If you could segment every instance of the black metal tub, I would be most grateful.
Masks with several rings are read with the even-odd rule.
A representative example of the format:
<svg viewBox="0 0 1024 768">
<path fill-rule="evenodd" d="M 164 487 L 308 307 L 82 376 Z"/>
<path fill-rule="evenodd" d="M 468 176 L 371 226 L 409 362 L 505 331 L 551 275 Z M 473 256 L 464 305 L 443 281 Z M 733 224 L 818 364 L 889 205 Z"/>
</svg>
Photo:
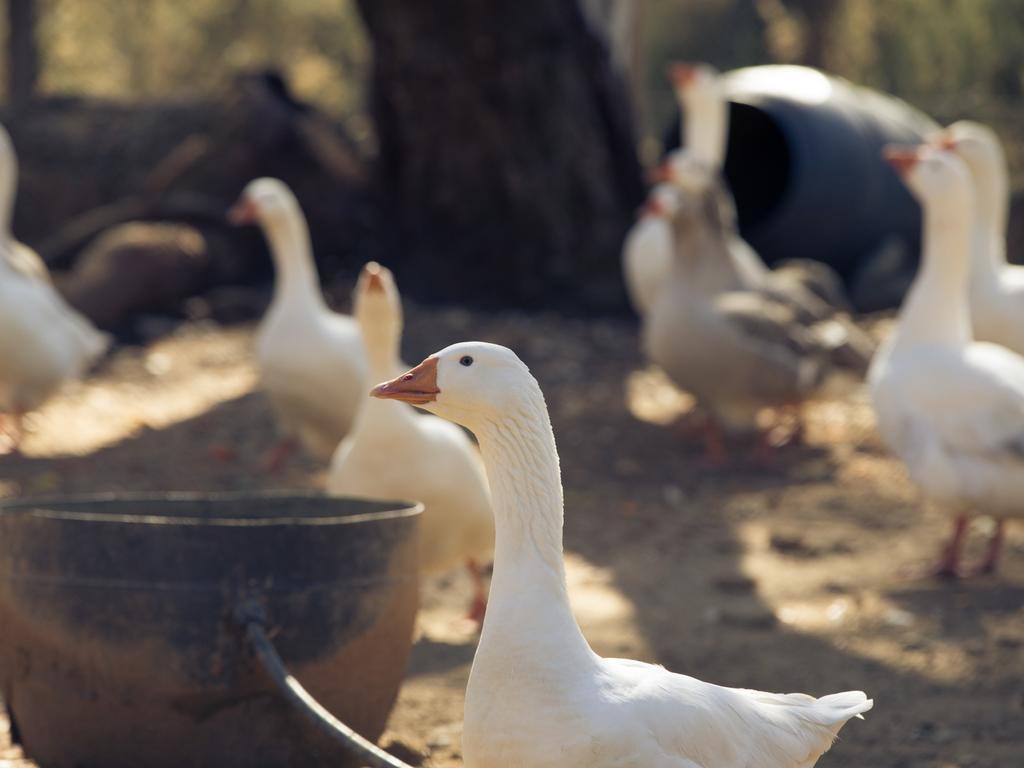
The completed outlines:
<svg viewBox="0 0 1024 768">
<path fill-rule="evenodd" d="M 416 534 L 420 505 L 276 493 L 122 495 L 0 503 L 0 695 L 6 701 L 26 753 L 44 767 L 277 766 L 358 765 L 279 694 L 252 654 L 239 619 L 240 611 L 256 612 L 292 673 L 327 709 L 372 741 L 382 732 L 405 671 L 418 602 Z"/>
</svg>

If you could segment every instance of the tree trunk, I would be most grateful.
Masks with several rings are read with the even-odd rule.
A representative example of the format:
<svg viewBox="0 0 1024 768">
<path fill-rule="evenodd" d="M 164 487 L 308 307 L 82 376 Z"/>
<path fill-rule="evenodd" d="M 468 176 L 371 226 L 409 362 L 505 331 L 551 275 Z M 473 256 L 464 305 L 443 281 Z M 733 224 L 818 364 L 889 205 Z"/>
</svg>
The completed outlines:
<svg viewBox="0 0 1024 768">
<path fill-rule="evenodd" d="M 624 306 L 619 264 L 620 241 L 644 192 L 625 89 L 613 70 L 606 46 L 586 22 L 576 0 L 446 0 L 429 4 L 416 0 L 358 0 L 374 46 L 375 62 L 372 83 L 372 110 L 379 138 L 381 187 L 392 202 L 405 287 L 424 298 L 482 305 L 553 306 L 563 309 L 606 310 Z"/>
<path fill-rule="evenodd" d="M 39 70 L 39 52 L 36 34 L 37 9 L 36 0 L 8 0 L 8 59 L 7 63 L 8 83 L 8 100 L 13 107 L 19 108 L 30 102 L 35 96 Z"/>
</svg>

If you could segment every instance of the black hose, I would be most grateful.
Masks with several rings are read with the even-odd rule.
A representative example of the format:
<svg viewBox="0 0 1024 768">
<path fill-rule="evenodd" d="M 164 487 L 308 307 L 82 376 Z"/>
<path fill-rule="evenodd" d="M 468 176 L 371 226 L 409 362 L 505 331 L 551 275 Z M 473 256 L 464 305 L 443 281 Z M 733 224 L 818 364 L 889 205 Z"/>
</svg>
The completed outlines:
<svg viewBox="0 0 1024 768">
<path fill-rule="evenodd" d="M 236 616 L 239 622 L 245 629 L 247 637 L 263 667 L 282 694 L 295 705 L 314 725 L 371 768 L 413 768 L 381 749 L 333 716 L 290 674 L 265 631 L 265 614 L 259 604 L 249 601 L 239 606 Z"/>
</svg>

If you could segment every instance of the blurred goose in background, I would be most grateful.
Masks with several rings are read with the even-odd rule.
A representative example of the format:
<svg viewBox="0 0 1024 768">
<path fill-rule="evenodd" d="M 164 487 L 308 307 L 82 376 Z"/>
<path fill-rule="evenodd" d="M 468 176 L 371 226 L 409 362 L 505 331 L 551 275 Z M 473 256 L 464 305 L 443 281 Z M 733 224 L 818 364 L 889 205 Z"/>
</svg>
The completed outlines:
<svg viewBox="0 0 1024 768">
<path fill-rule="evenodd" d="M 68 306 L 50 282 L 15 268 L 5 249 L 0 256 L 0 433 L 6 432 L 10 449 L 18 450 L 23 437 L 23 416 L 41 405 L 58 391 L 67 380 L 81 377 L 100 358 L 110 345 L 110 337 L 96 330 L 87 319 Z"/>
<path fill-rule="evenodd" d="M 757 434 L 756 456 L 765 460 L 772 436 L 758 428 L 757 414 L 768 406 L 792 411 L 817 394 L 830 374 L 842 371 L 863 374 L 870 354 L 860 349 L 848 323 L 825 312 L 821 320 L 778 292 L 748 287 L 736 263 L 729 255 L 729 238 L 719 195 L 693 196 L 680 190 L 664 214 L 672 227 L 674 259 L 643 326 L 643 344 L 649 359 L 664 370 L 677 385 L 694 396 L 707 417 L 703 427 L 707 461 L 717 464 L 723 463 L 725 434 Z M 797 415 L 796 433 L 802 429 Z"/>
<path fill-rule="evenodd" d="M 14 238 L 12 231 L 13 214 L 17 188 L 18 165 L 15 149 L 8 133 L 4 127 L 0 124 L 0 248 L 9 264 L 17 271 L 31 278 L 49 282 L 51 278 L 46 265 L 35 251 Z"/>
<path fill-rule="evenodd" d="M 331 462 L 327 485 L 329 493 L 385 500 L 402 499 L 421 501 L 426 505 L 419 529 L 419 563 L 424 572 L 442 572 L 465 563 L 474 582 L 474 594 L 467 618 L 479 624 L 483 619 L 486 606 L 486 588 L 479 565 L 490 558 L 494 547 L 494 522 L 485 473 L 476 447 L 460 428 L 434 416 L 417 413 L 408 405 L 372 400 L 367 403 L 348 437 L 338 447 Z M 404 369 L 398 357 L 403 323 L 401 300 L 390 270 L 372 262 L 363 269 L 355 289 L 354 314 L 365 340 L 371 380 L 386 381 Z"/>
<path fill-rule="evenodd" d="M 1024 358 L 1002 346 L 973 340 L 968 299 L 972 246 L 973 192 L 969 170 L 953 152 L 924 147 L 888 150 L 887 156 L 923 208 L 922 264 L 904 303 L 895 332 L 884 342 L 870 370 L 869 386 L 880 433 L 892 451 L 906 464 L 913 479 L 929 500 L 955 512 L 954 534 L 944 548 L 935 573 L 949 578 L 957 575 L 969 514 L 989 514 L 998 520 L 979 572 L 990 572 L 996 568 L 1003 537 L 1003 517 L 1022 515 L 1024 492 Z"/>
<path fill-rule="evenodd" d="M 942 144 L 960 157 L 967 166 L 973 183 L 975 206 L 972 234 L 969 290 L 972 327 L 975 339 L 999 344 L 1024 355 L 1024 267 L 1008 264 L 1006 256 L 1006 239 L 1009 198 L 1009 173 L 1003 149 L 996 133 L 987 126 L 969 121 L 960 121 L 948 127 L 941 137 Z"/>
<path fill-rule="evenodd" d="M 688 193 L 704 196 L 712 186 L 717 193 L 727 193 L 720 175 L 724 161 L 728 124 L 728 104 L 722 95 L 717 92 L 710 79 L 713 72 L 709 67 L 678 65 L 672 71 L 678 77 L 676 91 L 684 116 L 682 135 L 683 147 L 670 154 L 676 182 L 684 184 Z M 668 186 L 667 165 L 655 170 L 656 183 L 649 193 L 647 202 L 641 209 L 637 220 L 624 241 L 622 260 L 627 292 L 636 314 L 643 316 L 653 303 L 657 289 L 668 273 L 672 259 L 672 247 L 667 224 L 657 213 L 671 204 L 666 197 L 674 194 Z M 751 284 L 760 281 L 766 268 L 754 251 L 737 235 L 730 245 L 730 254 Z M 699 80 L 701 87 L 693 86 Z"/>
<path fill-rule="evenodd" d="M 491 344 L 468 341 L 441 350 L 404 375 L 373 388 L 374 397 L 410 402 L 472 430 L 479 440 L 493 494 L 497 537 L 490 603 L 466 691 L 462 750 L 467 768 L 586 766 L 590 768 L 677 766 L 681 768 L 798 768 L 811 766 L 831 746 L 843 724 L 873 707 L 862 691 L 847 691 L 818 699 L 802 694 L 776 694 L 717 686 L 633 660 L 602 658 L 593 652 L 575 620 L 569 600 L 562 544 L 563 494 L 557 449 L 543 393 L 529 370 L 510 349 Z"/>
<path fill-rule="evenodd" d="M 96 330 L 90 322 L 67 304 L 49 281 L 19 269 L 9 257 L 9 244 L 2 244 L 0 254 L 0 436 L 6 435 L 8 445 L 2 446 L 4 450 L 18 450 L 23 437 L 23 416 L 41 405 L 59 390 L 67 380 L 81 377 L 103 354 L 110 345 L 110 337 Z"/>
<path fill-rule="evenodd" d="M 368 384 L 366 355 L 359 327 L 351 317 L 331 311 L 323 299 L 306 222 L 295 196 L 282 181 L 263 177 L 249 183 L 228 216 L 234 225 L 259 224 L 268 240 L 276 274 L 273 297 L 257 334 L 256 355 L 262 387 L 266 393 L 284 437 L 265 457 L 264 466 L 268 471 L 278 470 L 298 442 L 314 456 L 327 461 L 341 440 L 348 434 L 364 401 Z"/>
<path fill-rule="evenodd" d="M 672 203 L 662 198 L 675 196 L 671 185 L 662 183 L 652 188 L 647 201 L 640 211 L 636 222 L 627 234 L 624 244 L 622 256 L 624 279 L 630 302 L 636 314 L 643 317 L 653 303 L 660 284 L 669 270 L 672 258 L 671 230 L 665 218 L 657 214 Z"/>
<path fill-rule="evenodd" d="M 7 436 L 3 450 L 18 450 L 23 437 L 23 416 L 43 404 L 68 380 L 82 376 L 109 346 L 111 338 L 94 328 L 88 320 L 70 307 L 52 285 L 48 271 L 36 253 L 15 240 L 10 230 L 17 180 L 17 161 L 13 146 L 5 129 L 0 125 L 0 437 Z"/>
<path fill-rule="evenodd" d="M 714 194 L 720 197 L 719 204 L 726 219 L 730 254 L 737 263 L 747 287 L 769 288 L 807 312 L 808 306 L 824 302 L 825 307 L 813 306 L 817 315 L 834 310 L 848 311 L 850 307 L 841 280 L 834 270 L 822 262 L 805 259 L 792 259 L 781 262 L 770 270 L 751 246 L 740 236 L 733 197 L 724 178 L 724 173 L 729 127 L 729 103 L 721 74 L 709 64 L 674 63 L 670 69 L 670 77 L 683 118 L 682 151 L 671 152 L 660 176 L 671 175 L 690 194 Z"/>
</svg>

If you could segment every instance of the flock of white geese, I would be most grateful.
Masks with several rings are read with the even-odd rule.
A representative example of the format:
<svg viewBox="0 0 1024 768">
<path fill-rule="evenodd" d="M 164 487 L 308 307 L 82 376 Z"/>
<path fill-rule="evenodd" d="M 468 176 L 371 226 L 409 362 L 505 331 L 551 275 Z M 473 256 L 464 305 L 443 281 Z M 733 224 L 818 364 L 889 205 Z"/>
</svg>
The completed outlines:
<svg viewBox="0 0 1024 768">
<path fill-rule="evenodd" d="M 267 466 L 278 466 L 295 443 L 329 463 L 328 491 L 374 498 L 423 500 L 421 566 L 428 571 L 467 565 L 477 586 L 469 615 L 483 624 L 466 695 L 463 753 L 467 767 L 799 768 L 814 765 L 846 722 L 873 705 L 859 690 L 815 697 L 720 687 L 649 664 L 595 655 L 570 610 L 562 547 L 563 498 L 558 455 L 543 392 L 525 364 L 508 348 L 480 342 L 454 343 L 406 372 L 399 358 L 402 306 L 392 273 L 375 263 L 365 265 L 355 289 L 353 317 L 332 312 L 323 300 L 304 217 L 292 193 L 279 180 L 258 179 L 247 186 L 229 218 L 262 226 L 275 262 L 277 282 L 255 346 L 261 381 L 285 440 L 267 456 Z M 996 568 L 1005 516 L 1020 515 L 1024 469 L 1024 271 L 1005 262 L 1008 176 L 999 141 L 984 125 L 958 122 L 925 146 L 890 149 L 886 156 L 923 208 L 923 261 L 892 334 L 878 350 L 839 305 L 833 278 L 815 265 L 791 264 L 770 271 L 737 232 L 732 201 L 721 175 L 728 114 L 716 71 L 701 66 L 676 68 L 673 79 L 686 115 L 686 145 L 670 155 L 623 252 L 628 291 L 642 320 L 642 345 L 648 357 L 697 400 L 709 461 L 725 461 L 725 435 L 748 432 L 761 455 L 772 447 L 756 419 L 768 407 L 799 421 L 799 409 L 837 371 L 866 376 L 881 435 L 929 499 L 951 509 L 955 530 L 937 565 L 941 574 L 956 575 L 968 516 L 989 514 L 999 521 L 980 571 Z M 21 438 L 21 419 L 103 355 L 109 340 L 60 299 L 39 259 L 9 233 L 17 166 L 10 139 L 0 130 L 0 412 L 13 447 Z M 494 553 L 489 599 L 479 570 Z M 476 435 L 479 450 L 456 425 Z"/>
</svg>

